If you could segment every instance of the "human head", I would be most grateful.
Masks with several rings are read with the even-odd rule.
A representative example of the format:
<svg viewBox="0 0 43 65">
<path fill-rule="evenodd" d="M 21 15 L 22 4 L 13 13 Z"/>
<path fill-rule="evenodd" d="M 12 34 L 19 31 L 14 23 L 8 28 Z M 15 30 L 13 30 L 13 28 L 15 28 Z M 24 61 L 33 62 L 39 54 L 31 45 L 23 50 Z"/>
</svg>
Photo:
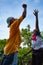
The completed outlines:
<svg viewBox="0 0 43 65">
<path fill-rule="evenodd" d="M 8 17 L 7 20 L 8 28 L 16 19 L 14 17 Z"/>
<path fill-rule="evenodd" d="M 40 36 L 40 34 L 39 30 L 35 29 L 33 30 L 33 34 L 35 34 L 39 36 Z"/>
</svg>

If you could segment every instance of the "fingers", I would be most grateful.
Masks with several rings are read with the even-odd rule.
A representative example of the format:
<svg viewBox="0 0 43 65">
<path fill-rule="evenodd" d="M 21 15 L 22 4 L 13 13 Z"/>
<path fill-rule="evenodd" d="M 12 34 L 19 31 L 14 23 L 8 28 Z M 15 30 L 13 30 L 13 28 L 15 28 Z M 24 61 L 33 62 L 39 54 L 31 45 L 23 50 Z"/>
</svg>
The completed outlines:
<svg viewBox="0 0 43 65">
<path fill-rule="evenodd" d="M 35 9 L 33 13 L 35 16 L 38 16 L 38 12 L 39 12 L 37 8 L 37 10 Z"/>
<path fill-rule="evenodd" d="M 37 11 L 35 8 L 34 13 L 38 13 L 39 12 L 37 8 Z"/>
</svg>

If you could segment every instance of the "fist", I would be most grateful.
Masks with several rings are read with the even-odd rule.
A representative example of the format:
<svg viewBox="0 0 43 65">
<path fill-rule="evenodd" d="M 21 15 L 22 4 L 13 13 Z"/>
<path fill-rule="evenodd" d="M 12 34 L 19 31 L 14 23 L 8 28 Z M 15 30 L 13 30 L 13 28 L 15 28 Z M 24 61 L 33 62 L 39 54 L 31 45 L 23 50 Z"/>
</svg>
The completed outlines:
<svg viewBox="0 0 43 65">
<path fill-rule="evenodd" d="M 28 6 L 25 4 L 23 4 L 22 7 L 25 8 Z"/>
</svg>

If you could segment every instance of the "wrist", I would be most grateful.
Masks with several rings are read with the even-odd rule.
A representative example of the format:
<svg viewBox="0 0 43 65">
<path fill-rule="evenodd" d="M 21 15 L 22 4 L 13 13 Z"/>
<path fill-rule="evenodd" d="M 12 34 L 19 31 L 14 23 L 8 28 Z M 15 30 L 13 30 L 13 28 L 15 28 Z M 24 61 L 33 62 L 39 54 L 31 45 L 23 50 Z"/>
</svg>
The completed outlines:
<svg viewBox="0 0 43 65">
<path fill-rule="evenodd" d="M 24 8 L 24 11 L 26 11 L 26 8 Z"/>
<path fill-rule="evenodd" d="M 25 7 L 24 9 L 25 11 L 27 7 Z"/>
<path fill-rule="evenodd" d="M 36 18 L 38 18 L 38 15 L 36 15 Z"/>
</svg>

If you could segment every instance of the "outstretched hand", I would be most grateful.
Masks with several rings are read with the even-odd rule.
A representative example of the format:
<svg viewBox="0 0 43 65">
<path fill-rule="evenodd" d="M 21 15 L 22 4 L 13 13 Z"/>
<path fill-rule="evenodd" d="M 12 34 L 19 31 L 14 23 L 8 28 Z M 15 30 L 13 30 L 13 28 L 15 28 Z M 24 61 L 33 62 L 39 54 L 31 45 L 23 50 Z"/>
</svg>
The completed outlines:
<svg viewBox="0 0 43 65">
<path fill-rule="evenodd" d="M 23 8 L 27 8 L 27 5 L 25 4 L 22 5 Z"/>
<path fill-rule="evenodd" d="M 38 13 L 39 11 L 35 9 L 33 13 L 35 16 L 38 16 Z"/>
</svg>

